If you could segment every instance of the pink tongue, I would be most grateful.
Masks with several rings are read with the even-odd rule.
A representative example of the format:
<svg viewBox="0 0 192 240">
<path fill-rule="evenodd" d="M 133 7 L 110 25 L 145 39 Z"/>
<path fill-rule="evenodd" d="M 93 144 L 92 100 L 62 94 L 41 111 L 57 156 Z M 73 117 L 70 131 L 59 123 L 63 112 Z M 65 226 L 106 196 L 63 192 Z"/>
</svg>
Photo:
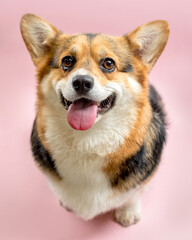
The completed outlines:
<svg viewBox="0 0 192 240">
<path fill-rule="evenodd" d="M 97 104 L 93 102 L 85 102 L 85 100 L 81 99 L 76 102 L 72 103 L 69 107 L 67 114 L 67 118 L 69 125 L 73 128 L 77 130 L 86 130 L 90 128 L 91 128 L 95 121 L 97 116 Z"/>
</svg>

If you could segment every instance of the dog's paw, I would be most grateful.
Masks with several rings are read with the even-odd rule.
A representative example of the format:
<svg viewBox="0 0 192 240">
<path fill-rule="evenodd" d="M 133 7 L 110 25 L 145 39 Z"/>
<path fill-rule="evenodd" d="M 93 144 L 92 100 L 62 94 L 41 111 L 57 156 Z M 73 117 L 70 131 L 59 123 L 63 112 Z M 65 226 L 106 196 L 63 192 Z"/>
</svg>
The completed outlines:
<svg viewBox="0 0 192 240">
<path fill-rule="evenodd" d="M 114 213 L 114 221 L 120 224 L 121 226 L 126 227 L 131 226 L 129 225 L 135 224 L 139 221 L 141 217 L 141 213 L 139 209 L 132 208 L 126 207 L 123 207 L 116 209 Z"/>
</svg>

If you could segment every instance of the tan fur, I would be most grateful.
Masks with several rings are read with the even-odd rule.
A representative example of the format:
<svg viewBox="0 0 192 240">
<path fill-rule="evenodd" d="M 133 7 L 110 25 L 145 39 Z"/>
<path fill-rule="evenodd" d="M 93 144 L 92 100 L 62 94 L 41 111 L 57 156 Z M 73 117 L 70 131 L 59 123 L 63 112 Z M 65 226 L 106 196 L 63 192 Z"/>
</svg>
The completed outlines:
<svg viewBox="0 0 192 240">
<path fill-rule="evenodd" d="M 164 49 L 169 35 L 169 29 L 166 21 L 154 21 L 146 24 L 123 36 L 116 37 L 100 34 L 94 37 L 82 34 L 66 35 L 43 19 L 32 14 L 26 14 L 21 21 L 21 32 L 28 50 L 37 69 L 36 135 L 47 152 L 52 157 L 42 170 L 48 178 L 56 194 L 63 205 L 72 209 L 85 219 L 90 219 L 100 213 L 116 208 L 115 218 L 121 225 L 128 226 L 140 218 L 138 193 L 151 177 L 155 171 L 145 180 L 145 173 L 153 169 L 153 162 L 147 166 L 146 172 L 138 171 L 134 175 L 131 171 L 128 180 L 121 176 L 121 168 L 123 164 L 137 153 L 145 143 L 146 157 L 152 158 L 154 142 L 157 137 L 158 121 L 153 125 L 154 113 L 149 98 L 149 85 L 147 76 Z M 99 116 L 92 127 L 87 133 L 74 131 L 67 123 L 66 117 L 67 113 L 61 103 L 62 95 L 71 102 L 78 100 L 71 93 L 72 80 L 75 74 L 90 75 L 94 78 L 94 90 L 90 99 L 98 104 L 115 93 L 117 108 L 111 108 L 108 113 Z M 114 71 L 106 73 L 99 64 L 106 58 L 112 58 L 115 63 Z M 62 59 L 69 55 L 76 59 L 74 67 L 68 71 L 62 69 Z M 132 200 L 132 205 L 128 207 L 125 204 L 132 196 L 137 196 L 137 205 Z M 113 131 L 114 140 L 110 134 L 109 129 Z M 119 125 L 118 118 L 123 120 Z M 52 165 L 51 171 L 46 170 Z M 70 97 L 75 99 L 68 99 L 65 94 Z M 112 184 L 117 178 L 117 184 Z M 123 102 L 123 108 L 119 102 Z M 105 143 L 104 141 L 115 141 Z M 55 175 L 52 171 L 59 173 Z"/>
<path fill-rule="evenodd" d="M 164 49 L 168 39 L 169 33 L 169 26 L 167 22 L 161 20 L 157 20 L 143 25 L 135 29 L 135 30 L 128 34 L 128 38 L 132 47 L 135 56 L 137 56 L 140 60 L 144 62 L 148 68 L 148 72 L 151 72 L 150 71 L 154 65 Z M 145 53 L 147 49 L 148 46 L 142 46 L 142 44 L 147 36 L 149 36 L 149 38 L 148 42 L 150 43 L 150 41 L 155 39 L 154 43 L 154 47 L 155 51 L 148 53 L 148 59 L 146 59 Z M 158 48 L 156 47 L 158 44 Z"/>
<path fill-rule="evenodd" d="M 123 161 L 124 161 L 135 154 L 139 149 L 142 145 L 144 141 L 144 137 L 142 136 L 145 136 L 148 129 L 148 126 L 150 122 L 151 118 L 151 110 L 149 105 L 145 106 L 145 111 L 139 111 L 138 114 L 138 120 L 136 123 L 134 128 L 131 133 L 125 140 L 124 145 L 120 147 L 117 151 L 111 154 L 107 157 L 107 163 L 105 167 L 104 166 L 104 170 L 108 177 L 113 181 L 113 179 L 118 173 L 119 167 Z M 132 179 L 132 182 L 125 182 L 125 184 L 119 184 L 115 190 L 116 191 L 117 189 L 125 191 L 125 190 L 129 189 L 133 186 L 135 186 L 138 181 L 139 177 L 140 176 L 135 176 L 135 179 Z M 143 120 L 143 115 L 145 115 L 145 116 Z"/>
</svg>

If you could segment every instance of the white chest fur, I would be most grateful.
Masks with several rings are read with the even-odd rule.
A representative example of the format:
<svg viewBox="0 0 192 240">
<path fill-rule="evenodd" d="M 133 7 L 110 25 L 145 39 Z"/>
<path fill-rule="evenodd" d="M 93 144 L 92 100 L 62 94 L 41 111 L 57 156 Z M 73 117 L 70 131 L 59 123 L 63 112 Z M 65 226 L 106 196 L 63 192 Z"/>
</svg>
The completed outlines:
<svg viewBox="0 0 192 240">
<path fill-rule="evenodd" d="M 86 220 L 88 220 L 99 214 L 121 206 L 131 198 L 132 198 L 136 191 L 132 190 L 127 193 L 121 194 L 116 194 L 111 187 L 109 180 L 106 177 L 101 168 L 103 160 L 102 157 L 97 156 L 93 155 L 89 157 L 79 152 L 74 152 L 66 151 L 62 158 L 57 158 L 56 163 L 57 168 L 59 172 L 63 179 L 59 182 L 50 179 L 50 184 L 53 190 L 57 196 L 64 206 L 71 209 L 78 215 Z"/>
<path fill-rule="evenodd" d="M 136 190 L 132 190 L 127 193 L 115 194 L 108 179 L 102 170 L 104 164 L 105 158 L 104 156 L 109 153 L 121 144 L 124 136 L 118 133 L 117 135 L 118 128 L 111 128 L 110 123 L 107 127 L 103 128 L 99 125 L 99 132 L 97 127 L 100 123 L 100 121 L 93 126 L 91 130 L 86 131 L 86 134 L 74 130 L 62 119 L 66 119 L 65 112 L 62 110 L 55 111 L 57 107 L 60 108 L 59 104 L 52 112 L 51 108 L 45 110 L 45 115 L 47 130 L 46 137 L 58 171 L 63 180 L 57 181 L 51 178 L 49 178 L 50 185 L 60 201 L 61 201 L 63 205 L 73 210 L 78 215 L 86 220 L 90 219 L 99 214 L 121 206 L 133 196 Z"/>
</svg>

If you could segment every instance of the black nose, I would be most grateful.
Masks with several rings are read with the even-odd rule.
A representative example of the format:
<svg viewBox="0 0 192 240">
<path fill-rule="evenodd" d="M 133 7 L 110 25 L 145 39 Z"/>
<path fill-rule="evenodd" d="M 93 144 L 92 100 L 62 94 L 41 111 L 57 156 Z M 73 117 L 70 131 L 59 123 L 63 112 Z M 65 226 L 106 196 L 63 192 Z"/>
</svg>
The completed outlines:
<svg viewBox="0 0 192 240">
<path fill-rule="evenodd" d="M 72 81 L 72 85 L 75 90 L 78 94 L 85 94 L 92 89 L 94 85 L 94 81 L 93 77 L 92 77 L 89 75 L 78 75 L 74 77 Z"/>
</svg>

